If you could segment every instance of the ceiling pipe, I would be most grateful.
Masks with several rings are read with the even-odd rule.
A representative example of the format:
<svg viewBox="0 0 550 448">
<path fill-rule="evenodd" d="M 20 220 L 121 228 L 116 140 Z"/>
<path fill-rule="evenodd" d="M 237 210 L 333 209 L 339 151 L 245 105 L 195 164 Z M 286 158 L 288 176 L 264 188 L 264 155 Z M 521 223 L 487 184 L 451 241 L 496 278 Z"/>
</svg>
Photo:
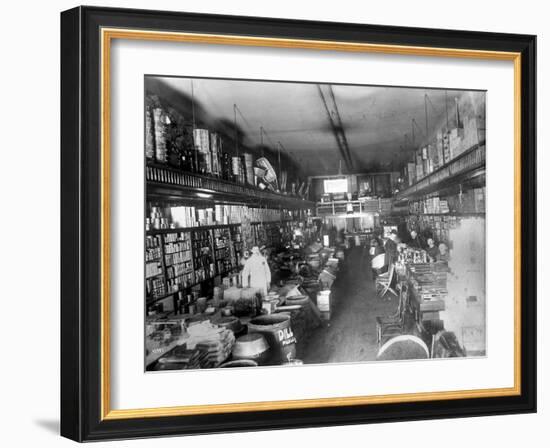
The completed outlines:
<svg viewBox="0 0 550 448">
<path fill-rule="evenodd" d="M 336 119 L 333 117 L 325 96 L 320 85 L 317 83 L 318 92 L 326 111 L 330 126 L 337 143 L 339 150 L 347 168 L 348 172 L 352 172 L 353 164 L 350 155 L 349 147 L 347 141 L 339 112 L 337 108 L 333 91 L 330 85 L 328 87 Z"/>
<path fill-rule="evenodd" d="M 333 105 L 336 116 L 337 124 L 338 129 L 339 129 L 344 149 L 348 157 L 352 169 L 353 165 L 352 157 L 343 124 L 335 97 L 332 85 L 329 85 L 328 87 L 330 95 Z"/>
</svg>

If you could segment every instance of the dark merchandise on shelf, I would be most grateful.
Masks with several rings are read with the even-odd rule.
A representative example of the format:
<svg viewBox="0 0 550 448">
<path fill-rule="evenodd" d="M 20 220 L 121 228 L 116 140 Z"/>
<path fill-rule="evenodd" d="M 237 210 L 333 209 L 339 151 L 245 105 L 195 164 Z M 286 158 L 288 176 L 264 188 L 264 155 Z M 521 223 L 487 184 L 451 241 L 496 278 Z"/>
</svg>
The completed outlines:
<svg viewBox="0 0 550 448">
<path fill-rule="evenodd" d="M 429 125 L 420 137 L 409 136 L 392 161 L 375 160 L 352 168 L 343 139 L 337 138 L 344 160 L 322 161 L 326 174 L 311 172 L 309 164 L 318 166 L 319 160 L 297 160 L 263 123 L 258 130 L 259 142 L 250 132 L 246 109 L 233 101 L 231 120 L 215 120 L 195 96 L 203 94 L 194 87 L 200 80 L 173 81 L 184 91 L 191 89 L 186 104 L 164 94 L 167 88 L 160 76 L 147 80 L 145 118 L 145 147 L 147 192 L 145 258 L 146 315 L 158 326 L 149 342 L 153 346 L 147 369 L 155 370 L 268 365 L 300 365 L 306 363 L 384 359 L 407 350 L 397 345 L 384 346 L 399 335 L 423 357 L 476 356 L 485 353 L 483 317 L 485 300 L 483 252 L 486 198 L 485 177 L 485 101 L 483 92 L 455 92 L 449 100 L 446 92 L 432 91 L 421 99 L 422 111 L 430 105 L 429 95 L 438 96 L 446 113 Z M 345 307 L 352 303 L 362 311 L 368 338 L 354 355 L 345 347 L 319 349 L 317 345 L 331 334 L 356 346 L 347 333 L 362 334 L 362 321 Z M 250 287 L 250 265 L 259 265 L 262 276 L 256 288 Z M 364 302 L 355 302 L 357 294 L 367 294 L 368 311 L 363 310 Z M 395 246 L 393 257 L 384 251 Z M 413 131 L 419 127 L 413 119 Z"/>
</svg>

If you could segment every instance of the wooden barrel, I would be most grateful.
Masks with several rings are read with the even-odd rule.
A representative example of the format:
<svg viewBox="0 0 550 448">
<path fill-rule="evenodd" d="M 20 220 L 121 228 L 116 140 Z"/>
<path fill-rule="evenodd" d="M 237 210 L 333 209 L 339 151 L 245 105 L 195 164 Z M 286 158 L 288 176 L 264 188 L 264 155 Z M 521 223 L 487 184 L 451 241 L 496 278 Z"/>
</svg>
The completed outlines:
<svg viewBox="0 0 550 448">
<path fill-rule="evenodd" d="M 295 359 L 296 355 L 296 339 L 292 330 L 290 315 L 283 313 L 263 315 L 251 320 L 248 325 L 248 333 L 261 333 L 266 339 L 270 347 L 270 352 L 269 363 L 274 364 L 281 364 Z"/>
<path fill-rule="evenodd" d="M 235 360 L 223 363 L 218 367 L 223 368 L 233 368 L 252 367 L 257 367 L 258 365 L 255 361 L 251 360 L 247 360 L 243 359 L 244 360 Z"/>
</svg>

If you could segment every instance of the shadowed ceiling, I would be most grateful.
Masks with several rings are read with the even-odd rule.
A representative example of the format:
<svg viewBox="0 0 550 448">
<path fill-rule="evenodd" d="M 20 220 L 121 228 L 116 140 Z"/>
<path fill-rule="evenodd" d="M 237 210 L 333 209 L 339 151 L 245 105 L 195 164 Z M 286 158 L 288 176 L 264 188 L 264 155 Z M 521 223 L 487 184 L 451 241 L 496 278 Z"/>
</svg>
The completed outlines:
<svg viewBox="0 0 550 448">
<path fill-rule="evenodd" d="M 171 101 L 188 110 L 193 103 L 197 121 L 213 130 L 223 124 L 226 128 L 236 121 L 238 129 L 244 135 L 244 143 L 249 146 L 264 145 L 276 147 L 280 141 L 284 149 L 308 175 L 337 174 L 341 162 L 343 172 L 357 172 L 398 170 L 403 163 L 411 159 L 412 150 L 434 133 L 448 119 L 451 125 L 456 122 L 455 98 L 469 94 L 461 91 L 414 88 L 307 84 L 301 83 L 173 78 L 166 77 L 147 80 L 156 84 L 155 90 L 172 96 Z M 426 110 L 428 118 L 428 129 L 426 134 Z M 262 126 L 265 132 L 259 132 Z"/>
</svg>

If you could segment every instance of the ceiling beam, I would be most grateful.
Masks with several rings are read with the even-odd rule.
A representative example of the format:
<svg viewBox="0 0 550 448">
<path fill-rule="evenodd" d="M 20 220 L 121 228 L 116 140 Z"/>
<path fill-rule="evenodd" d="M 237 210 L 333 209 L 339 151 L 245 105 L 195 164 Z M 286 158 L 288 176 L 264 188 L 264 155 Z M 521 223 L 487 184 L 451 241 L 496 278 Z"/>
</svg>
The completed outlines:
<svg viewBox="0 0 550 448">
<path fill-rule="evenodd" d="M 331 85 L 327 85 L 328 91 L 328 100 L 319 84 L 317 86 L 319 95 L 323 103 L 332 132 L 336 140 L 338 148 L 347 168 L 348 172 L 353 172 L 353 162 L 351 158 L 351 154 L 341 118 L 336 102 L 333 90 Z M 328 102 L 330 100 L 330 107 Z"/>
</svg>

